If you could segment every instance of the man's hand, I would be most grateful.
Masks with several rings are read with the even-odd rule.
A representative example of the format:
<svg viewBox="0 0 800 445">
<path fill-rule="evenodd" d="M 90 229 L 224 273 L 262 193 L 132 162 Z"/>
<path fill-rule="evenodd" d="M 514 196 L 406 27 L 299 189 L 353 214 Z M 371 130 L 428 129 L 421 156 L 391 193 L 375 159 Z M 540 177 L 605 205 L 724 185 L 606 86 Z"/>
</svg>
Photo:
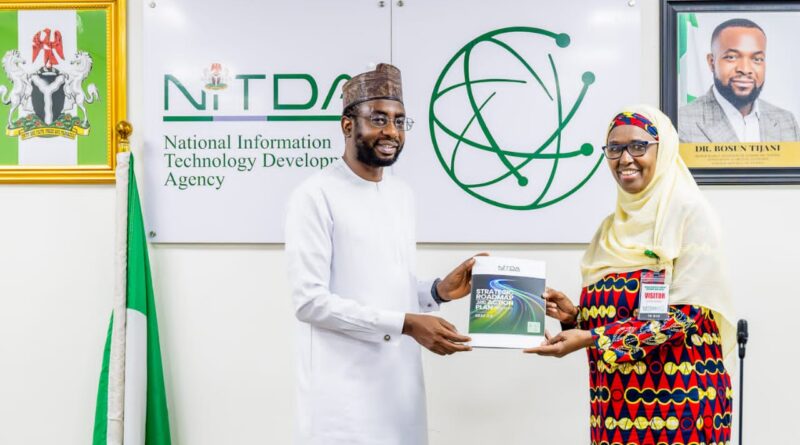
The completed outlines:
<svg viewBox="0 0 800 445">
<path fill-rule="evenodd" d="M 471 289 L 472 268 L 475 262 L 474 257 L 470 257 L 454 269 L 443 279 L 437 283 L 437 291 L 441 300 L 448 301 L 461 298 L 470 293 Z M 488 256 L 488 253 L 483 252 L 474 256 Z"/>
<path fill-rule="evenodd" d="M 415 339 L 418 343 L 432 352 L 441 355 L 449 355 L 456 352 L 469 351 L 473 349 L 468 345 L 460 343 L 472 341 L 470 337 L 459 334 L 456 329 L 452 324 L 441 318 L 428 315 L 406 313 L 405 320 L 402 333 L 410 336 Z"/>
<path fill-rule="evenodd" d="M 542 296 L 546 301 L 546 314 L 549 316 L 558 320 L 562 323 L 570 326 L 575 324 L 578 310 L 565 294 L 559 291 L 547 287 Z"/>
<path fill-rule="evenodd" d="M 552 338 L 546 330 L 545 334 L 546 340 L 539 346 L 522 350 L 525 353 L 532 353 L 545 356 L 552 356 L 560 358 L 575 351 L 592 345 L 593 341 L 589 330 L 572 329 L 564 331 Z"/>
</svg>

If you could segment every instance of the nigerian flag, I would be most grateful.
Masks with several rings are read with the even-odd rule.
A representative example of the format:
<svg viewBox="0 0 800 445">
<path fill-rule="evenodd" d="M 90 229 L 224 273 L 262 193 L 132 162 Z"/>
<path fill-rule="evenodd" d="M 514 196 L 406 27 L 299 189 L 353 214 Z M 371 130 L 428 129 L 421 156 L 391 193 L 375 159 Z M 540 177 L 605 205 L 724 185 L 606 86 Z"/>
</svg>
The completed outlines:
<svg viewBox="0 0 800 445">
<path fill-rule="evenodd" d="M 697 15 L 693 13 L 679 13 L 677 17 L 678 27 L 678 43 L 678 107 L 694 101 L 698 97 L 706 93 L 710 85 L 709 79 L 710 75 L 707 65 L 706 56 L 710 51 L 710 43 L 706 41 L 701 41 L 698 37 L 699 24 Z"/>
<path fill-rule="evenodd" d="M 0 166 L 67 166 L 106 165 L 110 164 L 107 136 L 107 117 L 111 111 L 106 73 L 109 61 L 110 42 L 106 30 L 110 12 L 102 9 L 66 9 L 75 5 L 65 5 L 60 9 L 49 9 L 45 6 L 27 10 L 0 9 L 0 56 L 3 66 L 0 72 Z"/>
<path fill-rule="evenodd" d="M 170 433 L 154 298 L 143 221 L 134 172 L 132 155 L 128 152 L 118 154 L 116 175 L 117 201 L 117 223 L 115 256 L 116 270 L 113 310 L 105 348 L 99 386 L 94 429 L 93 445 L 170 445 Z"/>
</svg>

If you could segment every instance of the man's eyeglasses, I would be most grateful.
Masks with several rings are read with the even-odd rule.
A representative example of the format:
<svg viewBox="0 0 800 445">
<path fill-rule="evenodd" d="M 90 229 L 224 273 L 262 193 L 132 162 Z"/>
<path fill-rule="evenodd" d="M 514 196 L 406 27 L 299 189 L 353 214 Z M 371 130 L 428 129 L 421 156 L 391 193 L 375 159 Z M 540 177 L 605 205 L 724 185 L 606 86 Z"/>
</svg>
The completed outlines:
<svg viewBox="0 0 800 445">
<path fill-rule="evenodd" d="M 633 141 L 627 144 L 615 144 L 603 146 L 602 148 L 606 158 L 614 160 L 620 158 L 625 150 L 633 157 L 639 157 L 643 156 L 651 145 L 658 144 L 658 141 Z"/>
<path fill-rule="evenodd" d="M 378 114 L 373 114 L 369 116 L 351 115 L 347 117 L 356 117 L 358 116 L 363 117 L 368 120 L 373 127 L 378 128 L 384 128 L 389 124 L 390 120 L 386 115 Z M 398 117 L 393 120 L 394 126 L 399 130 L 410 131 L 414 123 L 413 119 L 406 117 Z"/>
</svg>

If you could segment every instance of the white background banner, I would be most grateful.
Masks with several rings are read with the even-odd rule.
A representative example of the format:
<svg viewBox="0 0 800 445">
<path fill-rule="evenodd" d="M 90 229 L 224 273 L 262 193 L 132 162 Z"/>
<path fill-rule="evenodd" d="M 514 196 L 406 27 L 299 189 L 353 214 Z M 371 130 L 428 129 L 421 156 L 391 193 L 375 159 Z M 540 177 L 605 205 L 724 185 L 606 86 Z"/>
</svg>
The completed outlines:
<svg viewBox="0 0 800 445">
<path fill-rule="evenodd" d="M 402 70 L 406 113 L 417 121 L 407 136 L 405 149 L 394 170 L 415 188 L 418 202 L 418 240 L 424 242 L 587 242 L 602 217 L 611 211 L 616 189 L 604 166 L 601 149 L 608 121 L 620 106 L 639 101 L 639 11 L 622 1 L 573 0 L 566 15 L 563 3 L 504 0 L 499 2 L 410 0 L 403 3 L 347 0 L 347 5 L 319 0 L 254 2 L 232 1 L 220 7 L 218 2 L 178 0 L 145 4 L 145 80 L 146 86 L 145 179 L 148 226 L 154 242 L 282 242 L 283 207 L 290 191 L 303 179 L 342 155 L 343 143 L 337 116 L 341 111 L 341 85 L 347 77 L 365 70 L 369 64 L 389 60 Z"/>
</svg>

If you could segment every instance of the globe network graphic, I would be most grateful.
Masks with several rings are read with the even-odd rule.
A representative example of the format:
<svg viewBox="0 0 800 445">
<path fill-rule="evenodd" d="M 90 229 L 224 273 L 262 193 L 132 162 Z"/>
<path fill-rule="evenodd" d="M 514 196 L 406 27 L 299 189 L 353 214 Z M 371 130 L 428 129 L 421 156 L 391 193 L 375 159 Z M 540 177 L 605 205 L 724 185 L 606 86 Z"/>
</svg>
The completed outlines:
<svg viewBox="0 0 800 445">
<path fill-rule="evenodd" d="M 479 200 L 498 207 L 516 210 L 536 210 L 552 205 L 570 196 L 587 183 L 602 162 L 602 157 L 588 141 L 564 146 L 565 133 L 595 79 L 593 72 L 585 71 L 580 74 L 580 92 L 562 92 L 562 84 L 576 85 L 575 79 L 559 79 L 559 74 L 552 51 L 563 51 L 570 46 L 570 36 L 532 27 L 510 27 L 487 32 L 466 44 L 448 61 L 437 80 L 431 98 L 429 116 L 431 138 L 437 157 L 449 177 L 463 190 Z M 569 161 L 574 162 L 567 173 L 558 167 Z M 571 104 L 563 103 L 567 95 L 574 98 Z"/>
</svg>

